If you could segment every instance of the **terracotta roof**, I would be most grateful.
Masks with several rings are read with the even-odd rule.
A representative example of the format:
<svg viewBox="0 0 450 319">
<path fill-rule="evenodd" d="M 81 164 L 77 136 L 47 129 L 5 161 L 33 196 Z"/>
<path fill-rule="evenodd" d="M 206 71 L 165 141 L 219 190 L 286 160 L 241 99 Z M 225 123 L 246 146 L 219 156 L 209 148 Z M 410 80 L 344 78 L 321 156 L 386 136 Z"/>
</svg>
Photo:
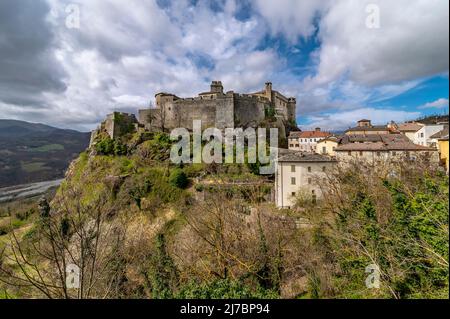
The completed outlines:
<svg viewBox="0 0 450 319">
<path fill-rule="evenodd" d="M 403 123 L 398 125 L 398 130 L 402 132 L 416 132 L 422 128 L 424 126 L 418 123 L 412 122 L 410 123 Z"/>
<path fill-rule="evenodd" d="M 319 154 L 315 153 L 295 151 L 291 150 L 283 149 L 279 149 L 278 163 L 279 162 L 334 162 L 337 160 L 333 157 Z"/>
<path fill-rule="evenodd" d="M 299 132 L 290 132 L 292 133 L 288 136 L 291 138 L 324 138 L 332 136 L 332 134 L 328 132 L 318 131 L 303 131 Z"/>
</svg>

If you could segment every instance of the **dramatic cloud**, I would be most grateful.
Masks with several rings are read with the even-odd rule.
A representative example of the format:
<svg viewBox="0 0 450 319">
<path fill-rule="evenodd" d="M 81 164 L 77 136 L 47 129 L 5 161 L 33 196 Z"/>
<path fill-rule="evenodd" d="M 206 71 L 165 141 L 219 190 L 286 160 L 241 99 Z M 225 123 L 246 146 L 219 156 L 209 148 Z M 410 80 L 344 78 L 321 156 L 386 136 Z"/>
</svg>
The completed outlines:
<svg viewBox="0 0 450 319">
<path fill-rule="evenodd" d="M 422 87 L 424 79 L 443 74 L 448 82 L 448 1 L 436 0 L 391 1 L 385 0 L 321 0 L 245 0 L 192 1 L 188 0 L 130 0 L 126 2 L 119 0 L 1 0 L 0 5 L 0 117 L 20 119 L 85 130 L 94 128 L 107 113 L 116 110 L 133 112 L 150 104 L 158 91 L 169 91 L 181 96 L 190 96 L 207 89 L 211 80 L 222 80 L 227 91 L 250 92 L 260 89 L 267 80 L 272 80 L 276 89 L 298 99 L 298 119 L 318 122 L 361 110 L 374 113 L 363 116 L 374 118 L 382 114 L 380 109 L 391 109 L 398 105 L 389 105 L 392 98 Z M 380 10 L 380 29 L 371 29 L 366 26 L 366 6 L 369 2 L 378 5 Z M 79 8 L 79 28 L 69 28 L 66 22 L 75 12 L 68 10 L 68 4 Z M 417 114 L 407 109 L 398 113 L 383 113 L 396 119 Z M 346 126 L 353 118 L 336 125 Z M 436 100 L 436 95 L 427 97 L 428 101 Z"/>
<path fill-rule="evenodd" d="M 360 84 L 372 86 L 387 83 L 391 83 L 429 76 L 439 73 L 447 72 L 449 67 L 449 43 L 448 39 L 449 31 L 449 2 L 438 0 L 418 0 L 414 1 L 404 0 L 391 1 L 387 0 L 346 0 L 336 2 L 324 16 L 320 23 L 320 36 L 322 43 L 318 53 L 319 63 L 317 73 L 312 79 L 320 83 L 325 83 L 347 75 L 349 79 Z M 375 4 L 379 9 L 380 24 L 378 28 L 367 28 L 366 23 L 368 15 L 366 9 L 368 4 Z"/>
<path fill-rule="evenodd" d="M 50 9 L 46 1 L 34 0 L 25 0 L 21 1 L 9 0 L 1 0 L 0 5 L 0 103 L 39 108 L 45 107 L 47 101 L 43 97 L 43 92 L 53 92 L 62 93 L 66 88 L 63 79 L 65 75 L 54 54 L 55 40 L 51 25 L 47 22 L 46 17 Z"/>
</svg>

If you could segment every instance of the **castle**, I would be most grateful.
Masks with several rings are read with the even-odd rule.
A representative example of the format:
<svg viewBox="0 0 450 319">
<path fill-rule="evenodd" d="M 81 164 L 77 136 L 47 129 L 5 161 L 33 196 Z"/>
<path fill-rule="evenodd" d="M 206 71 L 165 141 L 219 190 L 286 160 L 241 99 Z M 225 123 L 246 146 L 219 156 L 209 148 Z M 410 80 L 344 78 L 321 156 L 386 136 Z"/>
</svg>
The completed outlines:
<svg viewBox="0 0 450 319">
<path fill-rule="evenodd" d="M 192 129 L 193 120 L 202 120 L 203 127 L 215 127 L 220 129 L 238 127 L 255 127 L 266 119 L 273 109 L 273 116 L 285 123 L 295 123 L 296 99 L 292 97 L 288 98 L 277 91 L 272 89 L 272 83 L 266 83 L 264 90 L 249 94 L 240 94 L 229 91 L 225 93 L 221 81 L 213 81 L 210 87 L 210 91 L 201 93 L 197 97 L 181 98 L 173 94 L 167 93 L 159 93 L 155 95 L 156 103 L 156 108 L 139 110 L 138 121 L 149 129 L 159 129 L 162 127 L 169 130 L 174 128 L 181 127 Z"/>
<path fill-rule="evenodd" d="M 117 116 L 127 121 L 127 126 L 133 122 L 136 127 L 142 127 L 150 131 L 168 131 L 180 127 L 192 130 L 193 120 L 202 120 L 202 129 L 209 127 L 215 127 L 219 129 L 256 127 L 263 125 L 267 127 L 277 127 L 279 131 L 279 136 L 285 139 L 291 130 L 297 130 L 296 121 L 296 99 L 292 97 L 286 97 L 278 91 L 272 89 L 272 83 L 266 82 L 263 90 L 248 94 L 239 94 L 232 91 L 224 92 L 222 81 L 212 81 L 209 91 L 201 93 L 196 97 L 182 98 L 170 93 L 161 92 L 155 95 L 156 107 L 138 110 L 138 119 L 133 115 L 117 112 L 110 114 L 100 128 L 93 132 L 93 140 L 98 132 L 103 129 L 109 134 L 111 138 L 115 138 L 122 134 L 123 128 L 118 126 Z"/>
</svg>

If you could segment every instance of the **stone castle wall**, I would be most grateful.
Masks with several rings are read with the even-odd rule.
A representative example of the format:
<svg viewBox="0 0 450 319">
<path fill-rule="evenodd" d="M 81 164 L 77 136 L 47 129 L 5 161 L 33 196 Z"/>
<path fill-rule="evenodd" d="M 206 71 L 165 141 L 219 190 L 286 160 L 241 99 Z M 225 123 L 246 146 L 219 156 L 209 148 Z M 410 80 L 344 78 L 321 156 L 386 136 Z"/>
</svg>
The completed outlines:
<svg viewBox="0 0 450 319">
<path fill-rule="evenodd" d="M 280 128 L 280 135 L 284 137 L 287 128 L 293 126 L 286 123 L 295 123 L 296 98 L 288 98 L 277 91 L 272 90 L 272 84 L 267 82 L 264 90 L 250 94 L 238 94 L 231 91 L 224 93 L 221 81 L 213 81 L 209 92 L 200 93 L 197 97 L 189 98 L 180 98 L 172 94 L 160 93 L 156 95 L 156 108 L 140 110 L 138 118 L 140 124 L 151 130 L 159 130 L 164 127 L 164 130 L 168 131 L 174 128 L 182 127 L 192 130 L 193 120 L 202 120 L 202 129 L 209 127 L 216 127 L 220 129 L 239 127 L 256 127 L 266 121 L 266 110 L 275 109 L 276 126 Z"/>
<path fill-rule="evenodd" d="M 247 95 L 243 95 L 235 94 L 234 112 L 235 118 L 235 126 L 245 128 L 251 126 L 255 127 L 265 119 L 265 109 L 270 107 L 270 103 L 267 99 L 255 96 Z"/>
</svg>

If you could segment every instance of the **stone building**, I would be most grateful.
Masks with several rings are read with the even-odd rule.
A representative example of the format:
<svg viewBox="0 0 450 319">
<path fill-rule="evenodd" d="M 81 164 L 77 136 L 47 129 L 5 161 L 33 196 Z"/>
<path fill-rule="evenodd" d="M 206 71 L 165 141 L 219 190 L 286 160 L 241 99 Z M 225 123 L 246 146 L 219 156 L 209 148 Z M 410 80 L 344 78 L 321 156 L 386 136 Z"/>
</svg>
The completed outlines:
<svg viewBox="0 0 450 319">
<path fill-rule="evenodd" d="M 415 144 L 408 139 L 404 134 L 378 134 L 380 135 L 369 134 L 365 135 L 357 134 L 355 135 L 346 135 L 340 139 L 340 145 L 335 150 L 336 158 L 339 162 L 346 163 L 351 163 L 356 160 L 371 164 L 393 163 L 402 161 L 408 159 L 426 158 L 432 163 L 439 163 L 438 154 L 436 149 Z"/>
<path fill-rule="evenodd" d="M 192 130 L 193 120 L 202 120 L 202 128 L 213 127 L 220 129 L 239 127 L 256 127 L 269 118 L 280 130 L 279 136 L 285 136 L 290 129 L 296 126 L 296 99 L 292 97 L 287 97 L 272 88 L 272 83 L 266 83 L 263 91 L 247 94 L 239 94 L 232 91 L 225 92 L 221 81 L 212 81 L 209 91 L 201 93 L 196 97 L 182 98 L 170 93 L 158 93 L 155 97 L 157 105 L 153 108 L 139 110 L 138 122 L 150 130 L 169 130 L 180 127 Z"/>
<path fill-rule="evenodd" d="M 125 113 L 121 112 L 114 112 L 107 115 L 105 120 L 100 124 L 98 128 L 92 131 L 91 135 L 90 146 L 94 144 L 96 138 L 100 132 L 106 132 L 112 140 L 114 139 L 134 131 L 138 128 L 138 122 L 134 114 Z"/>
</svg>

